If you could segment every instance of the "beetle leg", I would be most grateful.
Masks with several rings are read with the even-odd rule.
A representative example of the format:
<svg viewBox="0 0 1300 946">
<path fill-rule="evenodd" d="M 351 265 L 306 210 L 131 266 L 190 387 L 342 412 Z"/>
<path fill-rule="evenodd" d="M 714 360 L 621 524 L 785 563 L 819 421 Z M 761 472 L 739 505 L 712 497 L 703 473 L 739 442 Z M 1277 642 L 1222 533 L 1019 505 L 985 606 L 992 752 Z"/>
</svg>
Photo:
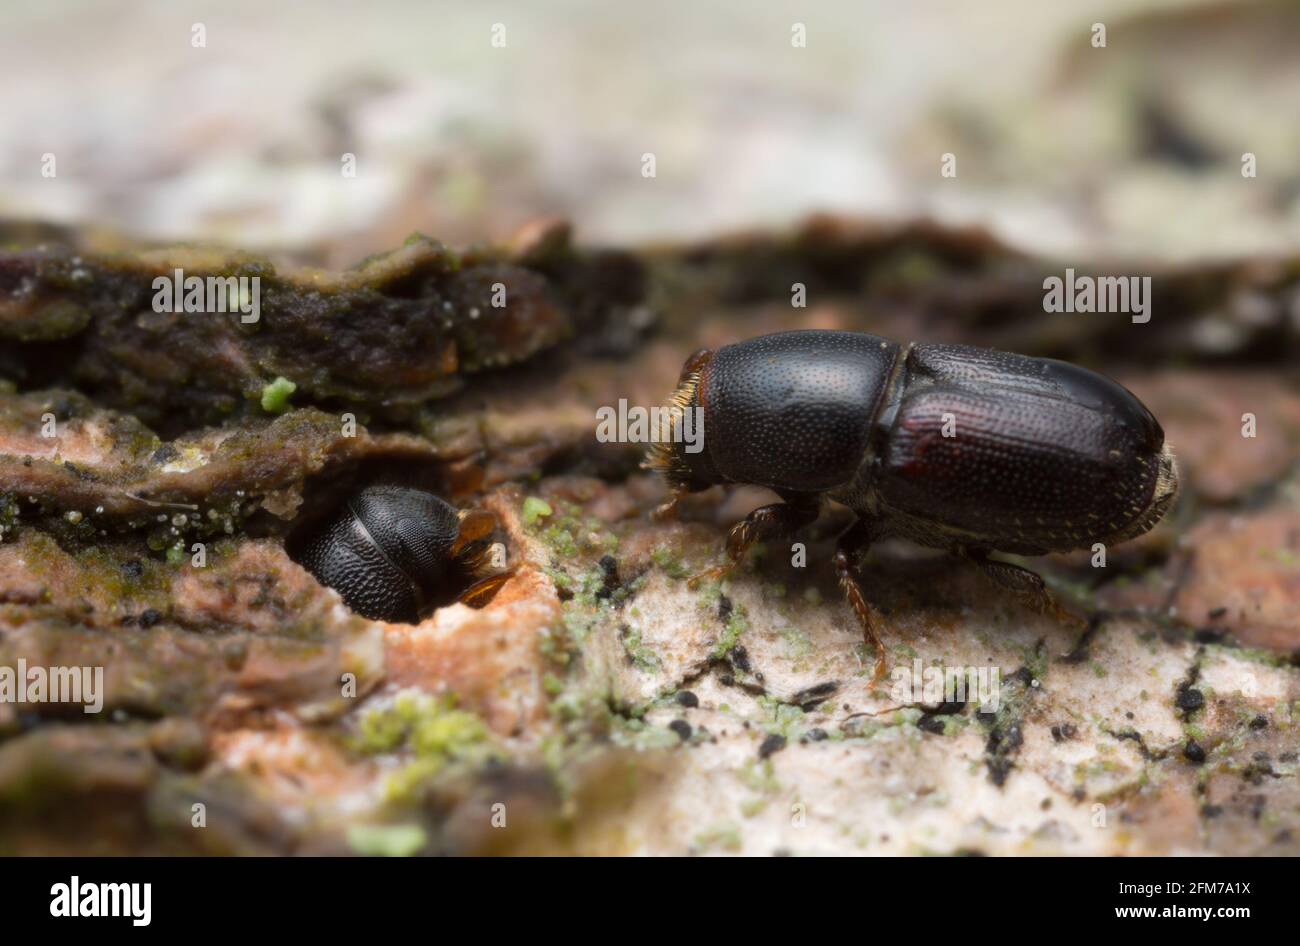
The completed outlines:
<svg viewBox="0 0 1300 946">
<path fill-rule="evenodd" d="M 880 537 L 879 527 L 870 520 L 859 518 L 838 538 L 834 560 L 837 576 L 842 589 L 862 628 L 865 642 L 871 645 L 876 655 L 871 687 L 875 686 L 884 675 L 886 667 L 885 650 L 875 625 L 870 606 L 867 602 L 859 582 L 854 575 L 854 565 L 859 554 Z"/>
<path fill-rule="evenodd" d="M 1010 592 L 1026 607 L 1070 625 L 1086 625 L 1086 621 L 1062 607 L 1052 594 L 1038 574 L 1021 566 L 991 558 L 984 554 L 967 553 L 966 557 L 974 561 L 989 580 L 996 585 Z"/>
<path fill-rule="evenodd" d="M 792 533 L 814 521 L 819 513 L 819 506 L 814 502 L 783 502 L 766 505 L 755 510 L 730 530 L 726 545 L 728 562 L 689 579 L 688 585 L 694 589 L 703 579 L 721 580 L 738 566 L 751 546 L 756 542 Z"/>
<path fill-rule="evenodd" d="M 690 492 L 683 488 L 673 489 L 671 497 L 668 501 L 658 506 L 651 514 L 652 521 L 662 521 L 671 520 L 676 518 L 680 501 Z"/>
<path fill-rule="evenodd" d="M 487 604 L 496 593 L 514 574 L 514 569 L 506 571 L 489 576 L 474 583 L 458 596 L 457 601 L 475 608 L 480 608 Z"/>
</svg>

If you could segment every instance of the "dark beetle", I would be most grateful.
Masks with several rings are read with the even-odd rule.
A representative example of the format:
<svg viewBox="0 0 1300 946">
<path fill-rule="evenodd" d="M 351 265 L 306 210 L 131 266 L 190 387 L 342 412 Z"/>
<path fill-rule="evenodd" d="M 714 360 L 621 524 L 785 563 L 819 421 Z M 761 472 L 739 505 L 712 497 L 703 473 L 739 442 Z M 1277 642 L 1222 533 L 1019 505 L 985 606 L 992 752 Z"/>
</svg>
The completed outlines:
<svg viewBox="0 0 1300 946">
<path fill-rule="evenodd" d="M 337 591 L 351 610 L 373 620 L 413 623 L 455 600 L 476 605 L 490 597 L 508 577 L 508 573 L 477 578 L 483 567 L 488 538 L 496 525 L 495 517 L 482 510 L 460 511 L 432 493 L 408 487 L 381 485 L 366 487 L 345 502 L 335 515 L 316 528 L 293 551 L 293 557 L 323 584 Z"/>
<path fill-rule="evenodd" d="M 793 532 L 816 519 L 823 498 L 839 501 L 859 516 L 839 540 L 835 562 L 842 586 L 877 654 L 876 678 L 884 672 L 884 653 L 851 565 L 858 551 L 882 537 L 896 536 L 959 553 L 978 563 L 989 577 L 1040 610 L 1063 615 L 1036 573 L 988 557 L 992 551 L 1034 555 L 1123 542 L 1152 529 L 1171 505 L 1179 488 L 1175 460 L 1157 420 L 1128 390 L 1102 375 L 1064 362 L 959 345 L 907 344 L 859 332 L 796 331 L 765 336 L 693 355 L 684 366 L 672 405 L 703 410 L 703 450 L 691 454 L 665 430 L 647 460 L 675 489 L 669 512 L 681 495 L 717 484 L 746 483 L 771 487 L 785 502 L 759 508 L 731 530 L 728 540 L 729 565 L 712 573 L 725 574 L 755 541 Z"/>
</svg>

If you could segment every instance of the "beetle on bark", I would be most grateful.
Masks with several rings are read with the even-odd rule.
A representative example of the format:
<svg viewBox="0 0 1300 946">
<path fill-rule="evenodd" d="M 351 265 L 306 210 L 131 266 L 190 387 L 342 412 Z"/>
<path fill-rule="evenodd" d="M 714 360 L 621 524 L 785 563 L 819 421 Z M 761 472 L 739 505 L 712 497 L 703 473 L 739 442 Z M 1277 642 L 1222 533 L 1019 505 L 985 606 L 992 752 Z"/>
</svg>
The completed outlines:
<svg viewBox="0 0 1300 946">
<path fill-rule="evenodd" d="M 792 533 L 816 519 L 823 500 L 835 500 L 857 513 L 857 520 L 839 537 L 834 561 L 841 586 L 877 656 L 874 679 L 884 674 L 884 652 L 854 567 L 858 551 L 890 535 L 956 553 L 976 562 L 986 576 L 1037 610 L 1067 618 L 1036 573 L 990 557 L 992 552 L 1035 555 L 1124 542 L 1152 529 L 1170 507 L 1179 489 L 1176 462 L 1159 423 L 1134 395 L 1105 376 L 1065 362 L 961 345 L 900 343 L 867 333 L 809 330 L 768 335 L 692 355 L 684 365 L 670 406 L 703 411 L 703 450 L 690 453 L 664 429 L 646 462 L 665 476 L 674 496 L 660 511 L 669 514 L 683 495 L 717 484 L 756 484 L 772 489 L 785 501 L 758 508 L 731 530 L 727 542 L 728 564 L 707 574 L 720 578 L 739 563 L 752 543 Z"/>
<path fill-rule="evenodd" d="M 293 542 L 291 556 L 323 584 L 337 591 L 350 609 L 369 619 L 415 624 L 439 608 L 457 601 L 476 607 L 489 600 L 511 574 L 510 570 L 484 576 L 487 569 L 488 540 L 497 525 L 496 517 L 484 510 L 459 510 L 436 495 L 425 490 L 395 485 L 373 485 L 359 491 L 324 521 Z"/>
</svg>

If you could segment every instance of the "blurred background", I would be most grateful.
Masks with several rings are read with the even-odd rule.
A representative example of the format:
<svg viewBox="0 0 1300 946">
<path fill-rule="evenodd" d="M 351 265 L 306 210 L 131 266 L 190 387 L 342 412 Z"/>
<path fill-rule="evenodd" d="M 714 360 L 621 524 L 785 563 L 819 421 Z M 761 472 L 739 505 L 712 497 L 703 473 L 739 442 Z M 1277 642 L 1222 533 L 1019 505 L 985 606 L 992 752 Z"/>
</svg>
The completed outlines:
<svg viewBox="0 0 1300 946">
<path fill-rule="evenodd" d="M 111 671 L 104 721 L 0 710 L 0 852 L 195 853 L 1298 853 L 1300 832 L 1300 148 L 1300 1 L 981 0 L 355 2 L 3 0 L 0 16 L 0 251 L 47 238 L 53 249 L 0 255 L 0 654 L 60 654 Z M 683 579 L 720 561 L 727 528 L 772 497 L 758 488 L 696 494 L 677 522 L 652 520 L 665 484 L 639 468 L 644 445 L 595 440 L 594 406 L 661 403 L 689 352 L 795 326 L 867 331 L 902 340 L 968 343 L 1073 361 L 1111 374 L 1148 404 L 1178 452 L 1183 498 L 1160 527 L 1117 550 L 1103 570 L 1086 553 L 1042 563 L 1054 593 L 1094 619 L 1086 632 L 1020 611 L 970 567 L 912 548 L 885 548 L 863 565 L 895 664 L 997 667 L 1009 695 L 998 715 L 882 709 L 865 648 L 828 566 L 844 509 L 808 530 L 810 569 L 757 551 L 733 582 L 696 594 Z M 287 557 L 281 538 L 376 476 L 412 471 L 457 501 L 495 512 L 518 573 L 486 609 L 443 608 L 421 626 L 360 621 Z M 545 216 L 571 219 L 582 253 L 544 226 L 500 252 L 451 256 L 419 241 L 346 274 L 270 272 L 261 327 L 157 311 L 150 283 L 165 262 L 200 272 L 261 265 L 185 249 L 102 257 L 89 251 L 145 242 L 202 241 L 338 269 L 398 247 L 413 230 L 457 246 L 501 240 Z M 1064 270 L 1151 276 L 1153 320 L 1044 311 L 1043 277 Z M 192 531 L 221 543 L 205 573 L 185 566 L 187 516 L 152 512 L 179 502 L 207 509 Z M 511 785 L 509 838 L 481 815 Z M 339 675 L 358 667 L 364 704 L 339 699 Z M 192 831 L 191 798 L 211 800 L 212 828 Z M 54 445 L 34 433 L 49 411 L 67 428 Z M 329 416 L 347 409 L 368 433 L 354 440 Z M 499 277 L 512 285 L 505 311 L 484 301 Z M 789 818 L 796 800 L 811 812 L 806 829 Z"/>
<path fill-rule="evenodd" d="M 628 244 L 787 224 L 815 210 L 984 224 L 1012 244 L 1043 254 L 1178 259 L 1291 252 L 1300 244 L 1300 7 L 1294 0 L 1043 3 L 1039 0 L 888 2 L 551 2 L 265 2 L 261 0 L 9 2 L 0 8 L 0 216 L 85 225 L 145 239 L 218 241 L 249 249 L 288 250 L 330 265 L 348 265 L 419 230 L 455 244 L 500 238 L 539 214 L 571 218 L 581 242 Z M 944 152 L 956 155 L 956 179 L 939 175 Z M 655 153 L 657 177 L 641 177 L 641 155 Z M 1244 152 L 1256 154 L 1258 177 L 1242 178 Z M 339 173 L 343 153 L 356 154 L 356 178 Z M 41 176 L 46 153 L 57 156 L 57 178 Z M 806 27 L 806 48 L 791 45 L 794 24 Z M 1095 23 L 1106 25 L 1105 48 L 1093 46 Z M 492 46 L 495 24 L 504 26 L 504 47 Z"/>
</svg>

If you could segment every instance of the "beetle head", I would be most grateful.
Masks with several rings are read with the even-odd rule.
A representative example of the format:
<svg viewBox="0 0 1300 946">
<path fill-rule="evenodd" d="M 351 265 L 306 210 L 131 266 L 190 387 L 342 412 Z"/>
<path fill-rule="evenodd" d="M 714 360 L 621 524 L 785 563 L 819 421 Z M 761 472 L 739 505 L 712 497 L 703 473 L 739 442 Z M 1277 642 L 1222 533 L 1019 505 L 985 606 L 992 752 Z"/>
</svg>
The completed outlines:
<svg viewBox="0 0 1300 946">
<path fill-rule="evenodd" d="M 700 349 L 686 360 L 680 373 L 677 386 L 661 414 L 657 441 L 651 445 L 642 467 L 660 472 L 675 491 L 696 492 L 725 481 L 712 464 L 706 448 L 693 453 L 686 449 L 687 444 L 674 435 L 674 413 L 698 408 L 702 415 L 706 415 L 704 395 L 709 363 L 715 354 L 710 349 Z"/>
</svg>

